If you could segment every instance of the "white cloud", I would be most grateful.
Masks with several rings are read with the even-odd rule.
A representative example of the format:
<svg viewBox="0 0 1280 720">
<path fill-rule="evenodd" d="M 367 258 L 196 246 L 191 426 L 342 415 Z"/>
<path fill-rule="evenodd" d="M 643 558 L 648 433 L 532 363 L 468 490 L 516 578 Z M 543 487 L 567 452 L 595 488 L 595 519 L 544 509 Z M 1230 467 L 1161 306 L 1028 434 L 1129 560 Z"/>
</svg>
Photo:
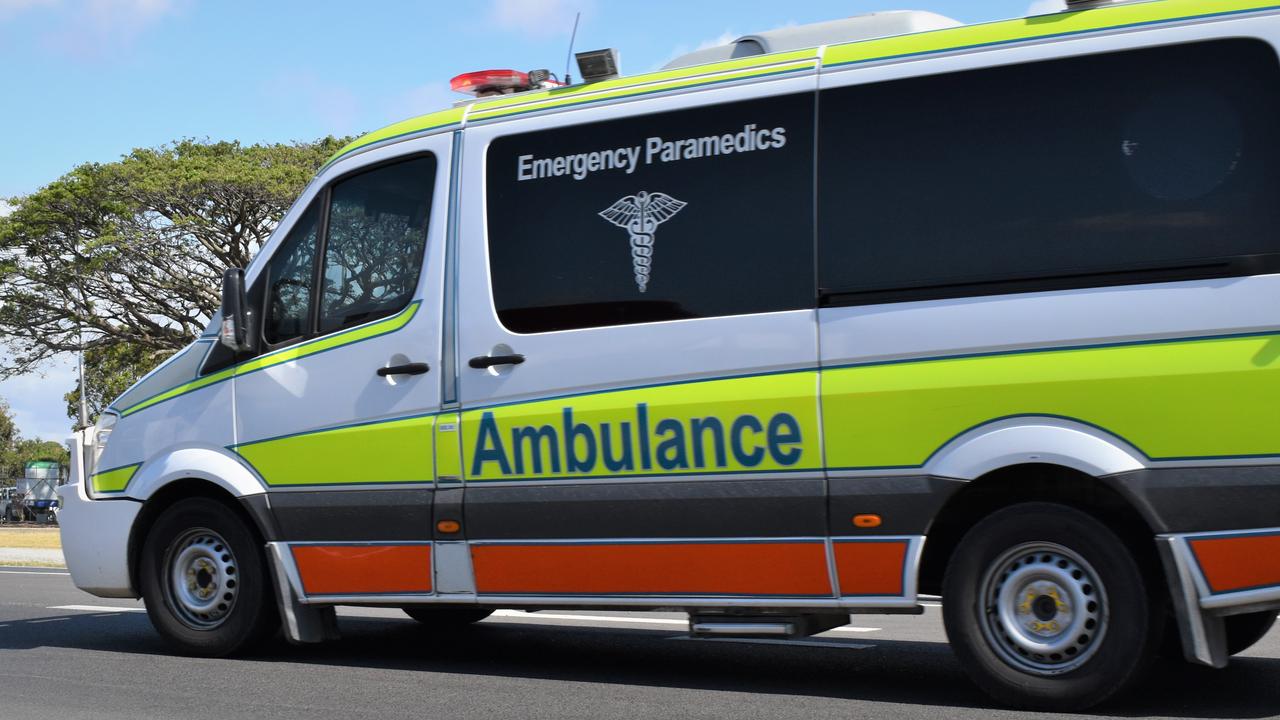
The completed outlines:
<svg viewBox="0 0 1280 720">
<path fill-rule="evenodd" d="M 495 23 L 502 28 L 537 37 L 546 37 L 564 35 L 567 40 L 572 30 L 575 16 L 578 12 L 587 13 L 593 5 L 593 0 L 494 0 L 489 15 Z"/>
<path fill-rule="evenodd" d="M 33 373 L 0 382 L 0 397 L 9 403 L 18 430 L 23 437 L 62 442 L 71 434 L 72 421 L 66 416 L 66 403 L 63 396 L 76 387 L 77 375 L 74 359 L 67 355 L 50 362 L 41 373 Z"/>
<path fill-rule="evenodd" d="M 1026 16 L 1032 16 L 1050 14 L 1060 12 L 1066 9 L 1066 5 L 1064 0 L 1033 0 L 1026 12 Z"/>
<path fill-rule="evenodd" d="M 14 209 L 6 200 L 0 199 L 0 217 L 5 217 L 12 213 Z"/>
<path fill-rule="evenodd" d="M 738 39 L 739 34 L 735 33 L 730 30 L 727 30 L 717 37 L 705 40 L 698 44 L 695 50 L 701 50 L 728 44 Z"/>
<path fill-rule="evenodd" d="M 177 12 L 186 0 L 0 0 L 0 2 L 38 3 L 58 8 L 60 16 L 55 24 L 57 28 L 45 34 L 44 41 L 52 50 L 87 59 L 94 59 L 131 44 L 141 35 L 167 17 Z"/>
<path fill-rule="evenodd" d="M 657 71 L 678 57 L 696 51 L 727 44 L 736 40 L 742 35 L 727 28 L 723 33 L 716 37 L 703 40 L 693 47 L 687 44 L 680 44 L 673 48 L 665 59 L 651 67 L 648 71 Z"/>
</svg>

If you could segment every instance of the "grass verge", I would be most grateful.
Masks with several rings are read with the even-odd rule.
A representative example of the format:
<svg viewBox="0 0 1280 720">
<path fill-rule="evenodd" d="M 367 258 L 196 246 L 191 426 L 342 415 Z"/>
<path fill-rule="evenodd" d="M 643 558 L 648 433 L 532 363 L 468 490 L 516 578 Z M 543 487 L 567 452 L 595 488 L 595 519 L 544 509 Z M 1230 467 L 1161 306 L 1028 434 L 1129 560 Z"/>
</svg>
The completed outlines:
<svg viewBox="0 0 1280 720">
<path fill-rule="evenodd" d="M 60 534 L 57 528 L 0 528 L 0 548 L 43 549 L 61 549 Z"/>
<path fill-rule="evenodd" d="M 9 567 L 17 567 L 65 569 L 65 565 L 53 562 L 22 560 L 0 560 L 0 566 Z"/>
</svg>

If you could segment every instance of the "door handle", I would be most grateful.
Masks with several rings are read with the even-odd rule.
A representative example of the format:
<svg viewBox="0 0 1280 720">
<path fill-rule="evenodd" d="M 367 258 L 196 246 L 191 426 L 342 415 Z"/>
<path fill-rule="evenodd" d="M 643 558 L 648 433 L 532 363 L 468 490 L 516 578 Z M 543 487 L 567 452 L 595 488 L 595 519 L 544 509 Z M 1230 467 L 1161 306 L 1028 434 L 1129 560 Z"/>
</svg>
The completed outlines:
<svg viewBox="0 0 1280 720">
<path fill-rule="evenodd" d="M 378 368 L 376 374 L 380 377 L 385 377 L 393 375 L 414 375 L 423 374 L 429 371 L 429 365 L 426 363 L 419 362 Z"/>
<path fill-rule="evenodd" d="M 517 365 L 525 362 L 525 356 L 521 354 L 509 354 L 507 355 L 483 355 L 474 357 L 469 360 L 468 364 L 471 368 L 478 369 L 484 369 L 499 365 Z"/>
</svg>

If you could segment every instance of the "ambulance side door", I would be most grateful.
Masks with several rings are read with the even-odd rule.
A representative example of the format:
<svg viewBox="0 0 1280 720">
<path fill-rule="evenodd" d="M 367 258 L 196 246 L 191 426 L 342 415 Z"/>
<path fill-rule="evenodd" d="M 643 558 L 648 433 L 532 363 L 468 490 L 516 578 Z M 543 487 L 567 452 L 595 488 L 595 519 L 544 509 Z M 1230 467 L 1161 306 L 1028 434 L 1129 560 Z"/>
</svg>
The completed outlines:
<svg viewBox="0 0 1280 720">
<path fill-rule="evenodd" d="M 800 77 L 484 125 L 483 105 L 471 111 L 464 147 L 459 274 L 458 351 L 466 521 L 477 593 L 497 603 L 502 596 L 576 598 L 679 597 L 723 604 L 725 597 L 831 597 L 826 551 L 825 491 L 818 424 L 812 218 L 814 78 Z"/>
<path fill-rule="evenodd" d="M 261 319 L 257 329 L 265 352 L 237 366 L 235 382 L 237 453 L 264 483 L 283 540 L 290 544 L 307 595 L 358 596 L 391 592 L 431 593 L 431 521 L 434 490 L 433 430 L 440 405 L 441 322 L 451 136 L 423 138 L 359 155 L 323 173 L 289 219 L 283 239 L 271 248 L 250 281 L 250 294 Z"/>
</svg>

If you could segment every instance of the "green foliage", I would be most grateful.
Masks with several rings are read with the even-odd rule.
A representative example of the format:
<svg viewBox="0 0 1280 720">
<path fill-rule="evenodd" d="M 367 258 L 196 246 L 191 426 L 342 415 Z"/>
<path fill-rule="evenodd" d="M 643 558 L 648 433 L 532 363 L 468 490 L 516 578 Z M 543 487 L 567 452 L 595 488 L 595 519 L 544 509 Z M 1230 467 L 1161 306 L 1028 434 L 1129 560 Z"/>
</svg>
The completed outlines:
<svg viewBox="0 0 1280 720">
<path fill-rule="evenodd" d="M 237 142 L 178 141 L 158 148 L 136 150 L 115 163 L 82 165 L 30 195 L 12 199 L 13 213 L 0 219 L 0 336 L 10 352 L 0 367 L 0 378 L 27 373 L 59 354 L 89 348 L 89 380 L 107 385 L 89 392 L 95 409 L 157 362 L 192 341 L 217 309 L 223 269 L 246 266 L 315 172 L 347 140 L 330 137 L 307 143 L 244 146 Z"/>
<path fill-rule="evenodd" d="M 65 447 L 56 442 L 22 439 L 16 428 L 9 406 L 4 400 L 0 398 L 0 485 L 8 486 L 12 484 L 12 480 L 23 476 L 26 462 L 37 460 L 52 460 L 64 465 L 69 464 L 69 454 Z"/>
<path fill-rule="evenodd" d="M 88 391 L 87 401 L 89 417 L 94 418 L 138 379 L 158 365 L 169 356 L 169 352 L 147 350 L 137 345 L 126 343 L 90 347 L 85 354 L 85 378 Z M 64 395 L 68 417 L 76 419 L 79 413 L 80 390 L 78 386 Z"/>
</svg>

